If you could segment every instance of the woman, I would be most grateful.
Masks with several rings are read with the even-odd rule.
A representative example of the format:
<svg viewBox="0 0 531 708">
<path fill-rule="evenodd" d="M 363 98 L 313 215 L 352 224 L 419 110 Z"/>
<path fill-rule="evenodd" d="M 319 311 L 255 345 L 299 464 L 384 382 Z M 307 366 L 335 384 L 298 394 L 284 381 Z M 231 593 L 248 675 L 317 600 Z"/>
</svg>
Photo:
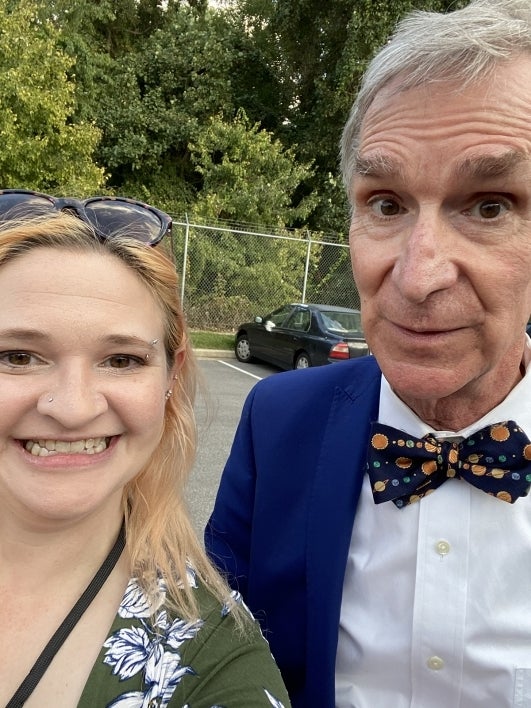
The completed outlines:
<svg viewBox="0 0 531 708">
<path fill-rule="evenodd" d="M 183 502 L 183 486 L 192 463 L 195 444 L 193 412 L 195 368 L 180 306 L 174 265 L 161 248 L 150 247 L 170 228 L 169 218 L 145 205 L 119 200 L 114 206 L 53 199 L 21 191 L 0 194 L 0 364 L 0 706 L 82 708 L 156 706 L 249 708 L 255 706 L 289 706 L 289 700 L 264 638 L 241 604 L 211 567 L 194 533 Z M 68 620 L 44 652 L 40 653 L 77 603 Z M 110 235 L 126 224 L 128 236 Z"/>
</svg>

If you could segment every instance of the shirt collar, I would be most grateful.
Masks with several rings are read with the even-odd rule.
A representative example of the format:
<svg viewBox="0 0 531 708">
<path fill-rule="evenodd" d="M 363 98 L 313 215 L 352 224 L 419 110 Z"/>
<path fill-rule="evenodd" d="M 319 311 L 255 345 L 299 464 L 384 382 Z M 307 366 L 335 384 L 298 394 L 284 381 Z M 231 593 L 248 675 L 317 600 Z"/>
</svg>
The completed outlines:
<svg viewBox="0 0 531 708">
<path fill-rule="evenodd" d="M 523 359 L 526 373 L 519 383 L 512 389 L 503 401 L 477 421 L 459 431 L 437 431 L 437 438 L 468 437 L 485 426 L 506 420 L 515 420 L 529 437 L 531 436 L 531 339 L 527 336 Z M 394 392 L 383 375 L 380 394 L 379 422 L 406 431 L 411 435 L 420 438 L 434 430 L 419 418 Z"/>
</svg>

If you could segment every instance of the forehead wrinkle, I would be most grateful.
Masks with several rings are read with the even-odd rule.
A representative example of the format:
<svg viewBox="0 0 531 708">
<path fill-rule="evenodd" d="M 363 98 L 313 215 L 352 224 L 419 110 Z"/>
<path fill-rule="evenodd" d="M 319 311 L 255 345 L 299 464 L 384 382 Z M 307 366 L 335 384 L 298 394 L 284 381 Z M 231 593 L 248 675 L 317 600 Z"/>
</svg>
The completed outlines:
<svg viewBox="0 0 531 708">
<path fill-rule="evenodd" d="M 480 155 L 468 158 L 458 163 L 454 171 L 456 177 L 480 180 L 484 179 L 508 176 L 516 171 L 517 168 L 524 162 L 529 161 L 528 155 L 522 151 L 510 150 L 500 155 Z"/>
</svg>

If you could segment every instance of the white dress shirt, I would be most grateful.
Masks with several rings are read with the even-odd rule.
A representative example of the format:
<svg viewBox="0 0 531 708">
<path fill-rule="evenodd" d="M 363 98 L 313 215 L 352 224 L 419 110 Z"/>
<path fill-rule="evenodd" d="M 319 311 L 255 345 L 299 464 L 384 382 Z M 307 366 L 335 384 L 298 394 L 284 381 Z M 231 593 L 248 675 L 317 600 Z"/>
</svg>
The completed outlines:
<svg viewBox="0 0 531 708">
<path fill-rule="evenodd" d="M 499 500 L 458 479 L 450 479 L 429 496 L 400 510 L 391 502 L 374 505 L 369 479 L 366 475 L 355 520 L 344 583 L 336 667 L 336 708 L 531 708 L 531 495 L 510 504 Z M 486 425 L 509 419 L 515 420 L 531 439 L 531 343 L 528 339 L 525 362 L 528 373 L 503 402 L 476 423 L 456 433 L 437 431 L 437 437 L 468 436 Z M 432 431 L 393 393 L 387 381 L 382 378 L 379 421 L 420 437 Z"/>
</svg>

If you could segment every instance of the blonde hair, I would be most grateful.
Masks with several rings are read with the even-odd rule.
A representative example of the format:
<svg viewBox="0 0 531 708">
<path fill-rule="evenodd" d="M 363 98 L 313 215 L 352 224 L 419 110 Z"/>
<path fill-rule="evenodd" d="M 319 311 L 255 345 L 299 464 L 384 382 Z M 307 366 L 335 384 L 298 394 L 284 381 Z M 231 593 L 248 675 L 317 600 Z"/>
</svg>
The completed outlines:
<svg viewBox="0 0 531 708">
<path fill-rule="evenodd" d="M 74 216 L 58 212 L 48 216 L 17 222 L 8 222 L 0 226 L 0 266 L 36 248 L 56 248 L 77 252 L 93 252 L 112 255 L 132 270 L 148 289 L 160 307 L 164 326 L 164 341 L 168 370 L 172 368 L 178 356 L 180 367 L 174 383 L 173 394 L 166 402 L 164 424 L 160 440 L 147 466 L 124 487 L 122 503 L 126 527 L 127 548 L 131 559 L 131 572 L 149 593 L 157 592 L 157 575 L 161 572 L 167 586 L 168 603 L 182 618 L 190 620 L 197 618 L 197 608 L 193 590 L 187 581 L 187 570 L 191 566 L 200 580 L 209 588 L 221 603 L 230 603 L 230 590 L 209 560 L 193 528 L 185 502 L 184 492 L 196 452 L 196 429 L 193 409 L 197 382 L 197 369 L 187 330 L 179 296 L 178 277 L 173 262 L 161 247 L 149 247 L 133 238 L 120 235 L 104 241 L 98 240 L 90 226 Z M 241 624 L 243 615 L 232 602 L 237 621 Z"/>
</svg>

